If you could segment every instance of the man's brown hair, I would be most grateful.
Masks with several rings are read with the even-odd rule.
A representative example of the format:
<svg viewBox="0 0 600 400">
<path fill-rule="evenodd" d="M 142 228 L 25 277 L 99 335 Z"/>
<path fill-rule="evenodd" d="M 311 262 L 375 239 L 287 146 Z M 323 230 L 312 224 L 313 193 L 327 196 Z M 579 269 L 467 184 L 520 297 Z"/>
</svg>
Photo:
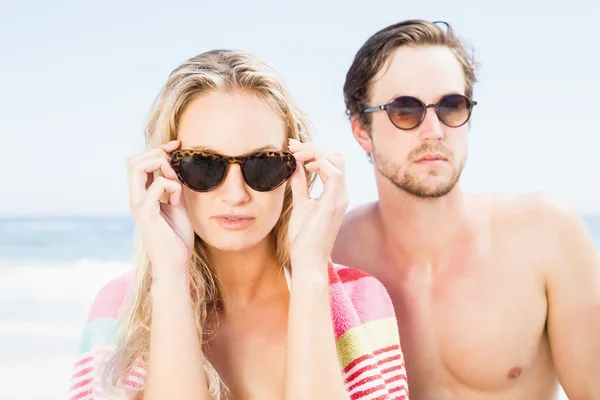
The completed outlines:
<svg viewBox="0 0 600 400">
<path fill-rule="evenodd" d="M 472 54 L 455 34 L 450 24 L 443 22 L 431 22 L 420 20 L 407 20 L 388 26 L 371 36 L 358 51 L 348 72 L 344 86 L 344 98 L 348 116 L 357 116 L 365 129 L 369 129 L 371 124 L 371 118 L 369 113 L 363 113 L 363 110 L 369 107 L 368 103 L 370 96 L 370 86 L 373 79 L 388 60 L 393 51 L 400 47 L 407 46 L 446 46 L 453 52 L 463 68 L 465 76 L 465 95 L 471 99 L 476 78 L 475 70 L 476 66 Z M 445 25 L 447 29 L 443 29 L 439 24 Z"/>
</svg>

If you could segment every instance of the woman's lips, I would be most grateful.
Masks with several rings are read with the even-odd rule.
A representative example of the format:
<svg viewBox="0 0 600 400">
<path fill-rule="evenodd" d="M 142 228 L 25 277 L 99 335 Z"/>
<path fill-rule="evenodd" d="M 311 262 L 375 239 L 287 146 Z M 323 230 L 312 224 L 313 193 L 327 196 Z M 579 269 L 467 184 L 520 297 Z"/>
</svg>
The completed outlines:
<svg viewBox="0 0 600 400">
<path fill-rule="evenodd" d="M 222 214 L 213 217 L 221 227 L 225 229 L 232 230 L 240 230 L 245 229 L 253 223 L 255 219 L 252 217 L 245 215 L 226 214 Z"/>
</svg>

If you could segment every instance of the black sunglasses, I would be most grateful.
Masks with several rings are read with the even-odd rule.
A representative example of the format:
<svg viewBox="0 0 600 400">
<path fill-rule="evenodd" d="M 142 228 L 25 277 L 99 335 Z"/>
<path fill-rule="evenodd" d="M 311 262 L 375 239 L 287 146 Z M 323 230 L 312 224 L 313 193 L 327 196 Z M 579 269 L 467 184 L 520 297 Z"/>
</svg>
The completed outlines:
<svg viewBox="0 0 600 400">
<path fill-rule="evenodd" d="M 385 110 L 389 118 L 393 125 L 402 130 L 408 130 L 416 128 L 423 122 L 428 108 L 433 107 L 440 121 L 447 126 L 455 128 L 462 126 L 470 119 L 473 107 L 478 103 L 463 95 L 457 94 L 451 94 L 443 97 L 435 104 L 426 104 L 414 97 L 408 96 L 401 96 L 384 105 L 376 106 L 365 109 L 363 112 L 367 113 L 381 110 Z"/>
<path fill-rule="evenodd" d="M 249 187 L 257 191 L 262 192 L 274 190 L 290 178 L 296 169 L 296 161 L 291 152 L 285 151 L 263 151 L 235 157 L 199 150 L 191 150 L 182 149 L 172 152 L 171 164 L 179 180 L 190 189 L 199 192 L 207 192 L 213 190 L 219 186 L 225 178 L 227 170 L 230 164 L 239 164 L 244 180 Z"/>
</svg>

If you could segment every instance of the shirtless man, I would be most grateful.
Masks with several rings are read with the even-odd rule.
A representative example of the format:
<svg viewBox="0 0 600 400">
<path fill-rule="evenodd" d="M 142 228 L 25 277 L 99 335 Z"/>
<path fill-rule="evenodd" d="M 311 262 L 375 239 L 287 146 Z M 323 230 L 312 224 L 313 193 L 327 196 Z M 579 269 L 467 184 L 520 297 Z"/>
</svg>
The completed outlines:
<svg viewBox="0 0 600 400">
<path fill-rule="evenodd" d="M 408 20 L 377 32 L 360 49 L 348 73 L 343 92 L 354 136 L 374 164 L 379 201 L 360 207 L 348 213 L 334 250 L 333 261 L 358 267 L 382 280 L 394 301 L 407 368 L 411 400 L 473 399 L 508 400 L 557 399 L 560 383 L 570 400 L 600 399 L 600 261 L 593 240 L 578 214 L 563 201 L 544 196 L 499 197 L 463 194 L 458 182 L 467 158 L 467 140 L 471 111 L 476 112 L 476 103 L 471 100 L 475 79 L 474 62 L 448 25 Z M 517 98 L 514 104 L 506 104 L 507 112 L 525 112 Z"/>
</svg>

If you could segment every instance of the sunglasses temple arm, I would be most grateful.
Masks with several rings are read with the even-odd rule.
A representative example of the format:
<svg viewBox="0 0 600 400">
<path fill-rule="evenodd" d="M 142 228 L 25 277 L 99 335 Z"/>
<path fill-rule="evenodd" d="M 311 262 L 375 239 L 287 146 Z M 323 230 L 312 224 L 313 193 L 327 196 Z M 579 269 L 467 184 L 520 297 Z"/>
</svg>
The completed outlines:
<svg viewBox="0 0 600 400">
<path fill-rule="evenodd" d="M 382 106 L 377 106 L 366 108 L 368 109 L 363 110 L 363 113 L 367 113 L 385 109 L 385 105 L 380 105 Z"/>
</svg>

